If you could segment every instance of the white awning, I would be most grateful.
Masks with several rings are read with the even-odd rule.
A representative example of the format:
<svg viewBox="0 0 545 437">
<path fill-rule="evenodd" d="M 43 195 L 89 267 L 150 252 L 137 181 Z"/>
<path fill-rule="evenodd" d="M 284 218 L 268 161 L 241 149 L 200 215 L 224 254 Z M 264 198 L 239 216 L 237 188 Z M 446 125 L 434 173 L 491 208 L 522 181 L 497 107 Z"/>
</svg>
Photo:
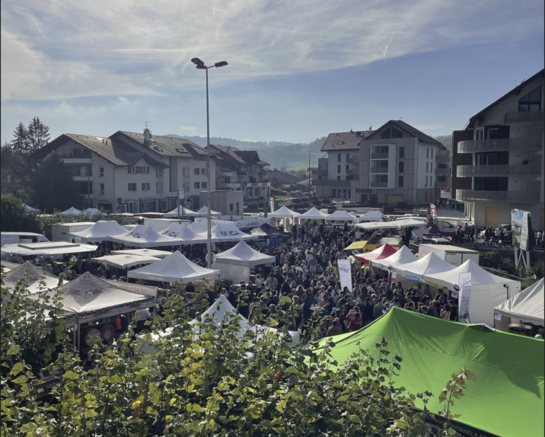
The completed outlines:
<svg viewBox="0 0 545 437">
<path fill-rule="evenodd" d="M 123 255 L 116 255 L 115 254 L 96 258 L 92 258 L 90 261 L 110 265 L 124 269 L 140 265 L 147 265 L 155 262 L 160 261 L 160 258 L 150 256 L 130 255 L 127 254 Z"/>
<path fill-rule="evenodd" d="M 355 217 L 346 211 L 344 210 L 338 210 L 334 212 L 334 213 L 327 216 L 327 220 L 330 221 L 348 221 L 353 222 L 355 219 Z"/>
<path fill-rule="evenodd" d="M 371 266 L 380 268 L 387 271 L 389 267 L 398 268 L 405 264 L 411 263 L 419 259 L 405 246 L 401 247 L 397 252 L 386 258 L 377 260 L 371 260 L 370 263 Z"/>
<path fill-rule="evenodd" d="M 185 224 L 179 223 L 174 223 L 165 230 L 161 231 L 161 236 L 162 235 L 183 240 L 183 244 L 199 244 L 206 243 L 207 239 L 200 234 L 198 234 Z"/>
<path fill-rule="evenodd" d="M 108 237 L 112 235 L 122 234 L 128 231 L 115 221 L 98 221 L 88 228 L 81 231 L 71 232 L 70 235 L 74 236 L 77 242 L 87 243 L 90 242 L 94 243 L 97 242 L 108 241 Z"/>
<path fill-rule="evenodd" d="M 114 242 L 121 243 L 127 246 L 144 248 L 168 246 L 178 246 L 184 244 L 183 240 L 177 238 L 173 238 L 157 233 L 154 229 L 149 226 L 143 225 L 137 225 L 132 231 L 117 235 L 111 235 L 108 239 Z"/>
<path fill-rule="evenodd" d="M 175 209 L 164 214 L 163 213 L 163 218 L 178 218 L 178 215 L 180 218 L 185 217 L 194 217 L 199 215 L 195 212 L 184 207 L 183 208 L 181 205 L 176 208 Z"/>
<path fill-rule="evenodd" d="M 414 279 L 423 280 L 425 276 L 432 275 L 430 274 L 444 273 L 454 269 L 455 267 L 442 259 L 434 253 L 431 252 L 419 259 L 410 263 L 404 264 L 394 269 L 400 274 L 409 279 Z"/>
<path fill-rule="evenodd" d="M 316 220 L 324 220 L 326 219 L 328 215 L 320 211 L 314 207 L 313 208 L 298 217 L 301 219 Z"/>
<path fill-rule="evenodd" d="M 243 240 L 234 247 L 215 256 L 215 262 L 218 263 L 231 264 L 247 266 L 251 266 L 274 263 L 276 261 L 276 257 L 263 254 L 247 245 Z"/>
<path fill-rule="evenodd" d="M 241 231 L 232 223 L 226 222 L 228 223 L 219 223 L 211 229 L 211 242 L 218 242 L 237 241 L 244 240 L 257 239 L 258 237 L 254 235 L 248 234 Z M 206 239 L 206 234 L 199 234 L 204 235 Z"/>
<path fill-rule="evenodd" d="M 97 246 L 93 245 L 72 243 L 60 241 L 61 242 L 47 242 L 27 243 L 23 243 L 7 245 L 2 246 L 1 252 L 12 254 L 17 254 L 23 256 L 37 256 L 42 255 L 47 256 L 68 254 L 93 252 L 97 250 Z"/>
<path fill-rule="evenodd" d="M 494 313 L 503 315 L 514 318 L 519 318 L 526 322 L 529 322 L 538 325 L 545 326 L 544 307 L 545 296 L 544 289 L 544 279 L 542 278 L 537 282 L 500 305 L 494 307 Z"/>
<path fill-rule="evenodd" d="M 421 227 L 426 226 L 426 223 L 421 220 L 415 219 L 405 219 L 403 220 L 398 220 L 386 222 L 379 222 L 361 223 L 354 225 L 357 227 L 368 230 L 381 229 L 395 228 L 399 229 L 407 227 Z"/>
<path fill-rule="evenodd" d="M 72 207 L 67 210 L 62 212 L 61 211 L 61 215 L 79 215 L 83 212 L 73 207 Z"/>
<path fill-rule="evenodd" d="M 109 253 L 112 255 L 130 255 L 145 256 L 158 258 L 162 259 L 172 254 L 172 252 L 162 250 L 152 249 L 126 249 L 122 250 L 113 250 Z"/>
<path fill-rule="evenodd" d="M 51 274 L 27 261 L 7 273 L 4 277 L 4 287 L 8 289 L 12 289 L 16 287 L 19 281 L 23 280 L 26 287 L 30 293 L 36 293 L 58 287 L 59 285 L 60 278 L 52 274 Z M 67 283 L 68 281 L 64 279 L 62 283 Z"/>
<path fill-rule="evenodd" d="M 270 213 L 268 213 L 268 218 L 295 218 L 300 216 L 302 214 L 293 211 L 286 207 L 287 206 L 282 206 L 281 208 L 274 212 Z"/>
</svg>

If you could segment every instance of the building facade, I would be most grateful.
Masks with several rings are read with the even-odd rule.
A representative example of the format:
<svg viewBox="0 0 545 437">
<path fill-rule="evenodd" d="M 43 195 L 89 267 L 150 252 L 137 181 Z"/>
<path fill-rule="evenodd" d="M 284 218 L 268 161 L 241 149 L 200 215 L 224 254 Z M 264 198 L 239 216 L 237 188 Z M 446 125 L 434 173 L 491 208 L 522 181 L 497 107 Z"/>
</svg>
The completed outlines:
<svg viewBox="0 0 545 437">
<path fill-rule="evenodd" d="M 269 197 L 271 192 L 271 185 L 265 168 L 269 164 L 260 160 L 258 153 L 255 151 L 244 151 L 232 146 L 211 145 L 209 149 L 211 154 L 217 158 L 217 162 L 216 177 L 218 190 L 226 190 L 241 191 L 245 202 L 250 201 L 254 201 Z"/>
<path fill-rule="evenodd" d="M 453 197 L 466 203 L 466 215 L 480 226 L 495 226 L 511 223 L 511 209 L 521 209 L 531 212 L 533 227 L 543 229 L 544 215 L 543 203 L 544 199 L 543 179 L 544 131 L 543 127 L 544 71 L 542 70 L 469 119 L 463 130 L 453 132 L 453 179 L 452 183 Z"/>
</svg>

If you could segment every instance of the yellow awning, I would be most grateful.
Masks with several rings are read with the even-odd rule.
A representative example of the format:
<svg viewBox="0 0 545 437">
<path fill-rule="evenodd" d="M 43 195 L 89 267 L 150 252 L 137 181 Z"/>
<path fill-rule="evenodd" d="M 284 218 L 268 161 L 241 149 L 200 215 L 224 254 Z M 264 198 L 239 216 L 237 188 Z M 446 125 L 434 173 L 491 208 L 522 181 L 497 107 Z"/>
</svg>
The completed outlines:
<svg viewBox="0 0 545 437">
<path fill-rule="evenodd" d="M 368 241 L 359 241 L 352 243 L 352 244 L 344 249 L 345 250 L 351 250 L 362 249 L 366 246 L 367 242 Z"/>
</svg>

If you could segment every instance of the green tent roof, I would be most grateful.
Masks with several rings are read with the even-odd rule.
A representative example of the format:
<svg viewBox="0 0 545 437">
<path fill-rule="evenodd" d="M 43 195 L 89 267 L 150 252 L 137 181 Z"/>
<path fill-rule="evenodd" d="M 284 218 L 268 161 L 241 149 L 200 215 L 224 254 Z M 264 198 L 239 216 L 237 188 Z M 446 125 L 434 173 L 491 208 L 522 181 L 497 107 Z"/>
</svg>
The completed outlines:
<svg viewBox="0 0 545 437">
<path fill-rule="evenodd" d="M 432 317 L 395 307 L 389 312 L 366 327 L 352 333 L 334 336 L 335 345 L 331 353 L 340 366 L 358 348 L 357 343 L 374 357 L 378 357 L 378 351 L 373 347 L 383 337 L 387 340 L 391 358 L 397 353 L 402 359 L 400 376 L 394 378 L 398 387 L 404 386 L 413 394 L 427 390 L 434 394 L 428 405 L 432 412 L 440 412 L 445 404 L 438 403 L 438 396 L 453 373 L 464 367 L 476 374 L 477 380 L 468 382 L 465 396 L 454 404 L 453 413 L 463 415 L 456 421 L 501 437 L 544 436 L 544 344 L 543 340 L 488 329 L 477 325 L 473 326 Z M 326 343 L 324 338 L 319 345 Z"/>
</svg>

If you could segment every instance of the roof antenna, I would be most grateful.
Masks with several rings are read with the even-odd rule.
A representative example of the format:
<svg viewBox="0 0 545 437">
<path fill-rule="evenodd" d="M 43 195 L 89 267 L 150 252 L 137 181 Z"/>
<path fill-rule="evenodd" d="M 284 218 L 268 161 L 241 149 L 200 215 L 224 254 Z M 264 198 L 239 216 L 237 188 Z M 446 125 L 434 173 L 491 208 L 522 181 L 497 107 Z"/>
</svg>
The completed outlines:
<svg viewBox="0 0 545 437">
<path fill-rule="evenodd" d="M 150 121 L 142 121 L 145 125 L 146 130 L 148 128 L 148 124 L 152 124 L 152 122 Z"/>
<path fill-rule="evenodd" d="M 373 126 L 372 124 L 369 128 L 369 130 L 372 130 Z"/>
<path fill-rule="evenodd" d="M 399 119 L 400 121 L 406 117 L 399 117 Z"/>
</svg>

